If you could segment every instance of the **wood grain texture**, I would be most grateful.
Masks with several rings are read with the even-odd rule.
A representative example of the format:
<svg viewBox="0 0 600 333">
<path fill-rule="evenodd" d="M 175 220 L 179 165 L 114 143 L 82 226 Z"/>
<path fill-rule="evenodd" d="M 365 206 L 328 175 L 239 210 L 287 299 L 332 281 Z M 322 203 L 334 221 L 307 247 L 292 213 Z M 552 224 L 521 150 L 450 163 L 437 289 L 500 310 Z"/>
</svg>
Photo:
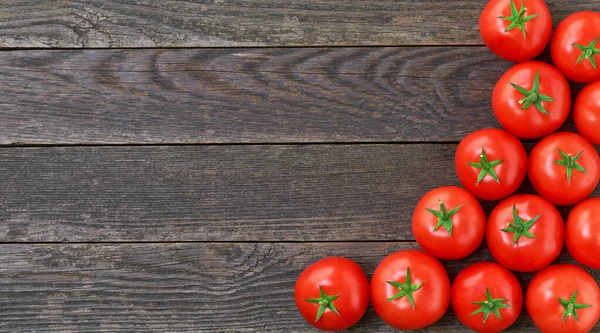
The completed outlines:
<svg viewBox="0 0 600 333">
<path fill-rule="evenodd" d="M 481 44 L 478 29 L 478 17 L 486 2 L 482 0 L 376 1 L 360 0 L 306 0 L 299 2 L 280 0 L 197 0 L 179 1 L 89 0 L 51 0 L 47 1 L 27 0 L 2 0 L 0 4 L 0 47 L 21 48 L 41 47 L 46 48 L 59 47 L 63 48 L 174 47 L 274 46 L 393 45 L 430 45 Z M 580 0 L 575 3 L 565 0 L 548 0 L 555 26 L 568 14 L 576 11 L 597 9 L 597 2 L 593 0 Z"/>
<path fill-rule="evenodd" d="M 281 0 L 206 0 L 184 1 L 111 1 L 89 0 L 65 1 L 7 0 L 2 3 L 2 21 L 0 25 L 0 47 L 51 47 L 74 48 L 99 47 L 213 47 L 236 46 L 292 46 L 339 45 L 480 44 L 476 18 L 478 13 L 483 7 L 483 1 L 443 0 L 423 1 L 381 1 L 311 0 L 296 2 Z"/>
<path fill-rule="evenodd" d="M 384 257 L 394 251 L 417 248 L 414 243 L 336 243 L 258 244 L 247 243 L 243 244 L 114 244 L 48 245 L 0 245 L 0 330 L 7 332 L 253 332 L 315 332 L 297 313 L 293 299 L 293 288 L 296 277 L 308 265 L 326 256 L 337 255 L 345 256 L 358 262 L 369 276 Z M 365 317 L 351 332 L 393 332 L 370 308 Z M 469 264 L 493 259 L 483 247 L 465 260 L 444 263 L 451 278 Z M 449 311 L 439 323 L 421 332 L 468 332 Z M 508 332 L 536 332 L 530 320 L 524 313 Z M 518 274 L 525 287 L 534 274 Z M 574 262 L 564 253 L 557 259 L 559 263 Z M 594 277 L 600 281 L 600 272 L 593 271 Z"/>
<path fill-rule="evenodd" d="M 151 146 L 130 146 L 46 148 L 0 148 L 0 242 L 99 241 L 299 241 L 412 240 L 410 222 L 414 207 L 420 197 L 434 187 L 445 185 L 459 185 L 453 166 L 455 144 L 398 144 L 370 145 Z M 523 192 L 531 192 L 530 186 L 524 186 Z"/>
<path fill-rule="evenodd" d="M 483 47 L 427 47 L 423 48 L 323 48 L 264 49 L 140 50 L 36 51 L 0 52 L 0 144 L 233 143 L 421 141 L 457 141 L 473 130 L 499 126 L 491 110 L 491 95 L 494 84 L 510 64 L 498 59 Z M 570 121 L 565 129 L 575 128 Z"/>
</svg>

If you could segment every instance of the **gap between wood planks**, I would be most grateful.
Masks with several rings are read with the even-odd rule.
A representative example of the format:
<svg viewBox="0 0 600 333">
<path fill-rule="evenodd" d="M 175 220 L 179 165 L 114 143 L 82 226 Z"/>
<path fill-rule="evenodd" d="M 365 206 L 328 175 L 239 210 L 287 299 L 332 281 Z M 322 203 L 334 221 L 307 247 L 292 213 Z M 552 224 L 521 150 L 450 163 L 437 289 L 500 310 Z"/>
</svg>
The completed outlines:
<svg viewBox="0 0 600 333">
<path fill-rule="evenodd" d="M 207 47 L 200 46 L 182 47 L 120 47 L 116 48 L 100 47 L 70 48 L 59 47 L 55 48 L 32 47 L 28 48 L 18 48 L 0 47 L 0 52 L 27 51 L 69 51 L 88 50 L 92 51 L 97 50 L 112 50 L 116 51 L 125 50 L 201 50 L 228 49 L 295 49 L 299 48 L 308 49 L 318 49 L 341 48 L 349 49 L 356 48 L 388 48 L 392 47 L 413 48 L 427 48 L 450 47 L 472 48 L 485 47 L 485 44 L 429 44 L 425 45 L 411 44 L 367 45 L 352 45 L 348 46 L 340 45 L 288 45 L 280 46 L 276 45 L 272 46 L 229 46 Z"/>
<path fill-rule="evenodd" d="M 364 240 L 358 239 L 356 240 L 321 240 L 317 241 L 303 240 L 285 240 L 243 241 L 245 240 L 237 241 L 72 241 L 54 241 L 42 242 L 38 241 L 34 242 L 0 242 L 0 245 L 83 245 L 81 244 L 91 245 L 98 244 L 96 245 L 136 244 L 168 244 L 172 245 L 181 244 L 312 244 L 316 243 L 339 244 L 366 243 L 389 243 L 408 244 L 412 243 L 416 244 L 416 241 L 412 240 Z"/>
<path fill-rule="evenodd" d="M 186 143 L 125 143 L 95 144 L 93 143 L 87 144 L 82 143 L 80 144 L 21 144 L 17 143 L 13 144 L 0 144 L 0 149 L 23 148 L 41 148 L 96 147 L 167 147 L 172 146 L 176 147 L 185 146 L 299 146 L 322 145 L 406 145 L 429 144 L 435 145 L 448 144 L 457 144 L 460 142 L 453 140 L 443 141 L 375 141 L 353 142 L 275 142 L 253 143 Z"/>
</svg>

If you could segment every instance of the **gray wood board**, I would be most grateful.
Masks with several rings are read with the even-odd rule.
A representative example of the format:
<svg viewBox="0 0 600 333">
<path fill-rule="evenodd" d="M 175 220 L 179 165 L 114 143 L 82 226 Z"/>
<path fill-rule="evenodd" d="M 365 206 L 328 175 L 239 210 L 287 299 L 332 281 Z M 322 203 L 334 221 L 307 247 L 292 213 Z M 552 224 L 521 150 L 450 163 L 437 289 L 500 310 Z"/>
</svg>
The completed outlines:
<svg viewBox="0 0 600 333">
<path fill-rule="evenodd" d="M 378 1 L 358 0 L 306 0 L 299 2 L 280 0 L 191 0 L 185 1 L 77 0 L 64 1 L 60 0 L 1 0 L 0 5 L 0 48 L 91 48 L 175 47 L 278 46 L 425 45 L 451 45 L 482 44 L 478 29 L 478 18 L 486 2 L 481 0 Z M 552 13 L 555 26 L 570 13 L 583 10 L 597 10 L 599 4 L 594 0 L 549 0 L 548 5 Z"/>
<path fill-rule="evenodd" d="M 401 48 L 325 48 L 162 50 L 18 51 L 0 53 L 0 144 L 116 144 L 155 143 L 281 143 L 298 142 L 457 141 L 476 129 L 499 126 L 491 109 L 491 95 L 495 82 L 510 65 L 496 57 L 483 47 L 433 47 Z M 570 120 L 565 128 L 574 129 Z"/>
<path fill-rule="evenodd" d="M 293 286 L 298 274 L 312 262 L 330 255 L 345 256 L 358 262 L 369 275 L 386 255 L 398 250 L 418 248 L 414 243 L 283 243 L 260 244 L 246 243 L 242 244 L 92 244 L 66 245 L 0 245 L 0 330 L 7 332 L 259 332 L 316 332 L 298 315 L 293 299 Z M 463 261 L 444 262 L 452 279 L 461 269 L 474 262 L 493 260 L 484 247 Z M 365 317 L 352 331 L 393 331 L 370 308 Z M 421 332 L 468 332 L 450 312 L 439 323 Z M 536 332 L 528 317 L 524 313 L 509 332 Z M 518 274 L 525 287 L 534 274 Z M 572 262 L 568 254 L 563 253 L 556 262 Z M 593 271 L 594 277 L 600 281 L 600 272 Z"/>
<path fill-rule="evenodd" d="M 297 241 L 413 240 L 410 223 L 414 206 L 422 195 L 434 187 L 446 185 L 459 185 L 453 165 L 455 144 L 352 144 L 348 145 L 288 145 L 136 146 L 13 148 L 0 149 L 0 242 L 103 241 Z M 525 185 L 522 191 L 531 192 L 530 186 Z M 488 213 L 493 204 L 485 203 Z"/>
</svg>

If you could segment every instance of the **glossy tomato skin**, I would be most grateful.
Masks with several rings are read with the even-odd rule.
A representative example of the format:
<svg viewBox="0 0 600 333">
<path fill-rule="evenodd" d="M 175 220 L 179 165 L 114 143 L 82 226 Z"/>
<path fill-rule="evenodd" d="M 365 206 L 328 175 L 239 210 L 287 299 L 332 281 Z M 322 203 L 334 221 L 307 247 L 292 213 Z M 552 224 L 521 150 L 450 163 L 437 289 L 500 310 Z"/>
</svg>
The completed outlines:
<svg viewBox="0 0 600 333">
<path fill-rule="evenodd" d="M 485 214 L 478 200 L 466 190 L 458 187 L 446 186 L 434 189 L 425 194 L 416 205 L 412 220 L 412 231 L 417 242 L 424 250 L 438 258 L 445 259 L 460 259 L 466 257 L 478 248 L 485 236 Z M 440 200 L 448 211 L 460 207 L 449 219 L 452 225 L 448 229 L 442 225 L 436 229 L 440 218 L 428 210 L 440 211 Z"/>
<path fill-rule="evenodd" d="M 578 131 L 584 137 L 593 144 L 600 145 L 600 80 L 589 84 L 585 87 L 582 90 L 577 97 L 574 105 L 573 112 L 574 121 Z"/>
<path fill-rule="evenodd" d="M 567 220 L 566 231 L 566 242 L 567 248 L 572 257 L 580 263 L 591 268 L 600 269 L 600 198 L 590 198 L 576 205 L 571 211 Z"/>
<path fill-rule="evenodd" d="M 442 264 L 432 256 L 422 251 L 407 250 L 393 253 L 383 259 L 374 272 L 371 281 L 371 294 L 373 307 L 381 319 L 394 328 L 402 330 L 415 330 L 431 325 L 440 319 L 448 308 L 450 300 L 450 282 L 446 271 Z M 409 268 L 412 284 L 416 286 L 422 283 L 417 291 L 413 291 L 414 309 L 406 296 L 391 301 L 387 300 L 398 294 L 399 290 L 387 281 L 406 283 L 407 272 Z"/>
<path fill-rule="evenodd" d="M 296 282 L 294 290 L 294 296 L 297 307 L 303 318 L 314 327 L 324 330 L 335 331 L 346 329 L 358 322 L 366 311 L 369 301 L 369 284 L 366 275 L 359 265 L 350 259 L 339 257 L 329 257 L 320 260 L 307 267 L 299 276 Z M 319 308 L 319 304 L 309 302 L 305 300 L 320 297 L 320 286 L 328 296 L 340 295 L 332 303 L 340 314 L 339 316 L 329 309 L 325 311 L 319 320 L 315 321 Z"/>
<path fill-rule="evenodd" d="M 529 61 L 514 65 L 502 75 L 494 87 L 492 95 L 492 107 L 496 117 L 505 130 L 522 139 L 533 139 L 542 137 L 554 132 L 562 126 L 567 119 L 571 106 L 571 91 L 567 80 L 559 70 L 548 64 L 538 61 Z M 538 101 L 544 109 L 539 109 L 535 103 L 523 110 L 526 105 L 521 103 L 526 97 L 523 93 L 516 89 L 511 83 L 532 92 L 536 75 L 538 75 L 539 84 L 538 93 L 551 97 L 554 101 Z"/>
<path fill-rule="evenodd" d="M 520 314 L 523 301 L 522 290 L 518 280 L 509 270 L 495 263 L 487 262 L 480 262 L 468 266 L 458 274 L 452 285 L 452 307 L 458 319 L 467 327 L 477 332 L 484 333 L 495 333 L 503 331 L 514 323 Z M 493 299 L 503 299 L 507 301 L 501 303 L 508 307 L 498 309 L 501 319 L 497 317 L 494 313 L 490 313 L 484 323 L 484 313 L 470 315 L 481 307 L 473 302 L 487 301 L 486 287 Z"/>
<path fill-rule="evenodd" d="M 486 242 L 493 257 L 502 265 L 512 270 L 522 272 L 531 272 L 539 270 L 551 264 L 558 256 L 563 248 L 564 240 L 564 223 L 560 213 L 553 204 L 539 196 L 528 194 L 522 194 L 509 197 L 498 204 L 489 216 L 486 235 Z M 515 208 L 518 218 L 526 223 L 538 217 L 532 225 L 527 230 L 534 238 L 511 230 L 523 226 L 515 222 L 514 213 Z M 515 244 L 515 233 L 519 236 Z M 518 226 L 512 228 L 509 223 Z"/>
<path fill-rule="evenodd" d="M 538 16 L 524 24 L 526 32 L 526 39 L 519 28 L 505 31 L 512 22 L 498 18 L 500 16 L 511 16 L 511 0 L 491 0 L 487 4 L 481 14 L 479 22 L 479 28 L 481 36 L 485 44 L 493 53 L 506 60 L 514 62 L 519 62 L 532 59 L 539 55 L 543 51 L 550 39 L 552 27 L 552 21 L 551 14 L 547 6 L 543 0 L 525 0 L 526 16 L 537 14 Z M 520 11 L 522 2 L 519 0 L 515 0 L 515 5 Z"/>
<path fill-rule="evenodd" d="M 526 308 L 533 322 L 542 333 L 581 333 L 588 332 L 594 327 L 600 315 L 600 290 L 594 278 L 585 270 L 572 264 L 558 264 L 549 266 L 535 275 L 528 288 L 526 295 Z M 587 304 L 592 306 L 577 310 L 578 322 L 573 316 L 569 316 L 563 321 L 565 307 L 560 303 L 559 298 L 569 301 L 573 294 L 577 291 L 575 299 L 577 304 Z"/>
<path fill-rule="evenodd" d="M 595 81 L 600 79 L 600 53 L 593 56 L 599 69 L 595 69 L 590 61 L 586 59 L 576 63 L 583 51 L 572 45 L 577 44 L 588 46 L 596 38 L 600 35 L 600 13 L 588 11 L 582 11 L 567 16 L 557 27 L 551 42 L 551 48 L 550 48 L 552 60 L 556 67 L 569 79 L 573 81 L 582 83 Z M 600 49 L 600 44 L 595 46 Z"/>
<path fill-rule="evenodd" d="M 536 145 L 530 153 L 528 171 L 530 181 L 537 192 L 543 197 L 556 205 L 565 206 L 577 203 L 589 196 L 597 185 L 599 177 L 599 158 L 594 146 L 578 134 L 565 132 L 557 132 L 543 139 Z M 587 171 L 583 172 L 573 169 L 570 182 L 567 177 L 567 168 L 554 162 L 565 159 L 560 155 L 559 149 L 565 154 L 575 157 L 578 153 L 583 152 L 576 162 Z"/>
<path fill-rule="evenodd" d="M 506 197 L 515 192 L 521 185 L 526 175 L 527 167 L 527 154 L 521 142 L 511 134 L 503 130 L 490 128 L 476 131 L 466 136 L 457 147 L 455 158 L 455 168 L 459 179 L 466 189 L 480 199 L 488 201 L 495 201 Z M 472 165 L 471 163 L 479 163 L 483 148 L 490 162 L 503 160 L 500 164 L 492 168 L 498 177 L 499 183 L 488 173 L 479 184 L 477 182 L 481 173 L 481 169 Z"/>
</svg>

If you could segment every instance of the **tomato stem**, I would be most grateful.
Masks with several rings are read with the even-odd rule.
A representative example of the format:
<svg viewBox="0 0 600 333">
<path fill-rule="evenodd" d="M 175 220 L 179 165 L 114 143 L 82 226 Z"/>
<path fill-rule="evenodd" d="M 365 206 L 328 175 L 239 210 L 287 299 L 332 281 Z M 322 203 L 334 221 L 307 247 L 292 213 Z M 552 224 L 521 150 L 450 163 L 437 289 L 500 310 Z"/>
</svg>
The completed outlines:
<svg viewBox="0 0 600 333">
<path fill-rule="evenodd" d="M 319 304 L 319 309 L 318 309 L 315 321 L 316 322 L 321 318 L 324 313 L 326 309 L 328 309 L 339 316 L 342 316 L 335 307 L 333 301 L 340 297 L 339 295 L 328 296 L 323 289 L 322 286 L 319 286 L 320 294 L 320 298 L 314 298 L 304 299 L 304 301 L 311 303 Z"/>
<path fill-rule="evenodd" d="M 532 104 L 538 101 L 538 96 L 536 92 L 532 93 L 528 96 L 523 99 L 519 100 L 518 103 L 521 104 L 528 103 L 532 103 Z"/>
<path fill-rule="evenodd" d="M 529 238 L 536 238 L 536 236 L 528 230 L 537 222 L 537 221 L 542 215 L 538 215 L 528 221 L 524 221 L 521 217 L 519 217 L 517 212 L 516 205 L 513 205 L 513 211 L 512 209 L 513 219 L 513 223 L 507 223 L 507 228 L 500 229 L 503 232 L 514 233 L 513 242 L 513 246 L 515 246 L 520 237 L 523 236 Z"/>
<path fill-rule="evenodd" d="M 521 9 L 517 10 L 514 0 L 511 0 L 511 16 L 498 16 L 497 18 L 511 22 L 505 30 L 506 33 L 517 27 L 520 29 L 525 40 L 527 37 L 526 30 L 524 24 L 538 16 L 538 14 L 528 15 L 530 16 L 525 16 L 527 9 L 524 4 L 524 0 L 522 0 L 521 5 Z"/>
<path fill-rule="evenodd" d="M 559 303 L 565 308 L 563 314 L 563 323 L 567 320 L 568 317 L 573 317 L 577 321 L 579 321 L 577 310 L 587 308 L 593 306 L 589 304 L 580 304 L 576 303 L 576 299 L 578 291 L 576 289 L 571 296 L 568 301 L 561 298 L 558 298 Z"/>
<path fill-rule="evenodd" d="M 594 39 L 586 46 L 579 44 L 571 44 L 575 47 L 582 51 L 581 55 L 578 58 L 575 63 L 576 65 L 585 59 L 589 60 L 594 69 L 598 70 L 595 58 L 595 54 L 600 54 L 600 49 L 595 48 L 597 43 L 600 38 L 600 35 Z"/>
<path fill-rule="evenodd" d="M 442 201 L 438 199 L 438 202 L 440 206 L 440 210 L 439 211 L 429 208 L 424 208 L 429 212 L 436 216 L 438 220 L 432 232 L 436 232 L 442 225 L 447 232 L 450 237 L 452 234 L 452 230 L 453 224 L 451 219 L 453 215 L 455 215 L 460 209 L 463 206 L 461 205 L 448 211 L 445 205 Z"/>
<path fill-rule="evenodd" d="M 503 159 L 493 161 L 489 161 L 484 147 L 482 147 L 482 151 L 479 157 L 479 163 L 467 162 L 468 165 L 481 170 L 477 179 L 476 186 L 478 186 L 483 179 L 484 179 L 486 175 L 490 175 L 490 177 L 500 185 L 500 180 L 494 168 L 502 163 L 503 163 Z"/>
<path fill-rule="evenodd" d="M 574 156 L 570 154 L 565 154 L 561 149 L 557 149 L 562 159 L 553 161 L 554 164 L 560 165 L 566 168 L 566 175 L 569 185 L 572 175 L 572 171 L 575 170 L 585 173 L 588 171 L 576 162 L 581 156 L 584 151 L 583 150 L 578 153 Z"/>
<path fill-rule="evenodd" d="M 412 307 L 413 311 L 416 309 L 413 293 L 421 288 L 424 282 L 417 284 L 412 284 L 412 280 L 409 266 L 407 269 L 406 278 L 404 283 L 395 282 L 391 281 L 386 282 L 399 290 L 397 294 L 389 298 L 387 301 L 393 301 L 401 298 L 405 296 L 407 297 Z"/>
<path fill-rule="evenodd" d="M 544 114 L 548 115 L 550 114 L 544 107 L 541 102 L 552 102 L 555 100 L 550 96 L 539 93 L 539 80 L 540 82 L 539 70 L 535 76 L 531 91 L 524 88 L 513 83 L 508 83 L 515 89 L 525 96 L 517 102 L 522 105 L 521 110 L 525 110 L 531 106 L 534 105 L 538 111 Z"/>
<path fill-rule="evenodd" d="M 486 286 L 486 300 L 482 301 L 472 302 L 472 304 L 479 305 L 481 307 L 470 314 L 472 316 L 480 313 L 484 314 L 483 322 L 484 324 L 492 312 L 498 319 L 502 319 L 499 309 L 511 307 L 509 304 L 503 304 L 509 300 L 500 298 L 494 299 L 491 294 L 488 288 Z"/>
</svg>

